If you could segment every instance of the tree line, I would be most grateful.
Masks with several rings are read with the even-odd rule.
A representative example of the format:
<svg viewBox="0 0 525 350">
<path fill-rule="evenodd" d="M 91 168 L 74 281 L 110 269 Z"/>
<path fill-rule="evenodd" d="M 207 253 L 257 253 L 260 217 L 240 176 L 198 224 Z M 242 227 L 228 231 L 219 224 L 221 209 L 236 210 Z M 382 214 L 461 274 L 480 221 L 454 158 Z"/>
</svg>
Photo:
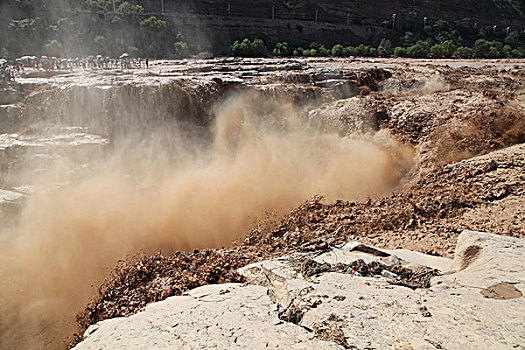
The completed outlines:
<svg viewBox="0 0 525 350">
<path fill-rule="evenodd" d="M 525 57 L 525 33 L 508 29 L 503 38 L 480 28 L 468 18 L 451 23 L 444 20 L 438 20 L 432 25 L 424 26 L 423 30 L 416 32 L 408 31 L 404 32 L 396 39 L 383 38 L 376 47 L 364 43 L 354 46 L 345 46 L 341 44 L 335 44 L 331 48 L 317 42 L 307 43 L 297 43 L 279 42 L 272 46 L 267 46 L 263 40 L 258 39 L 251 40 L 247 38 L 241 41 L 235 41 L 231 47 L 232 55 L 237 56 L 251 57 L 264 56 L 291 57 L 324 57 L 328 56 L 341 57 L 357 56 L 372 57 L 387 57 L 392 56 L 418 58 L 516 58 Z"/>
<path fill-rule="evenodd" d="M 13 58 L 25 55 L 42 55 L 68 57 L 79 57 L 96 54 L 114 57 L 126 52 L 135 57 L 188 57 L 196 55 L 205 49 L 191 38 L 184 38 L 174 25 L 154 15 L 147 14 L 138 0 L 8 0 L 2 3 L 2 15 L 0 19 L 0 57 Z M 381 41 L 360 43 L 349 46 L 343 43 L 327 47 L 321 43 L 291 42 L 274 42 L 262 33 L 262 39 L 252 38 L 234 41 L 232 45 L 218 49 L 214 54 L 253 57 L 277 56 L 282 57 L 302 56 L 306 57 L 329 56 L 343 57 L 358 56 L 444 57 L 479 58 L 525 57 L 525 33 L 509 29 L 503 35 L 501 30 L 491 32 L 468 19 L 451 22 L 440 20 L 414 31 L 380 28 L 382 32 L 376 38 L 384 37 Z"/>
</svg>

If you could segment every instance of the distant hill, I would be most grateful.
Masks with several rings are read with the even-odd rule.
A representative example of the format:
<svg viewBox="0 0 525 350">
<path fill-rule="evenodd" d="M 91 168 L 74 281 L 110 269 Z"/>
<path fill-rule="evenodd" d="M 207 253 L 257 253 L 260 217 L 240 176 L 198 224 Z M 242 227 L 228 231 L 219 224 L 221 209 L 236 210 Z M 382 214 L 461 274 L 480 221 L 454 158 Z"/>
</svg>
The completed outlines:
<svg viewBox="0 0 525 350">
<path fill-rule="evenodd" d="M 315 1 L 311 0 L 50 0 L 5 0 L 0 2 L 0 56 L 12 57 L 25 54 L 86 55 L 96 52 L 113 56 L 127 50 L 133 55 L 165 57 L 207 51 L 217 54 L 229 54 L 231 44 L 236 40 L 261 38 L 269 48 L 284 40 L 292 45 L 309 45 L 314 42 L 331 47 L 335 44 L 350 45 L 366 44 L 376 47 L 384 38 L 396 45 L 404 45 L 407 31 L 415 34 L 413 38 L 425 40 L 429 29 L 437 23 L 451 25 L 450 35 L 457 45 L 471 45 L 478 38 L 503 42 L 512 31 L 514 42 L 525 39 L 525 0 L 348 0 L 344 1 L 332 0 Z M 442 36 L 437 42 L 448 39 Z"/>
<path fill-rule="evenodd" d="M 235 0 L 147 0 L 142 2 L 147 11 L 159 12 L 163 5 L 165 13 L 194 13 L 238 17 L 271 18 L 315 21 L 316 17 L 318 21 L 331 23 L 346 24 L 349 19 L 352 23 L 373 24 L 380 24 L 384 21 L 390 21 L 394 13 L 399 25 L 409 27 L 423 24 L 423 18 L 427 17 L 429 21 L 441 19 L 454 20 L 469 18 L 481 25 L 521 26 L 525 25 L 525 1 L 521 0 L 353 0 L 340 1 L 336 0 L 257 0 L 253 1 Z"/>
</svg>

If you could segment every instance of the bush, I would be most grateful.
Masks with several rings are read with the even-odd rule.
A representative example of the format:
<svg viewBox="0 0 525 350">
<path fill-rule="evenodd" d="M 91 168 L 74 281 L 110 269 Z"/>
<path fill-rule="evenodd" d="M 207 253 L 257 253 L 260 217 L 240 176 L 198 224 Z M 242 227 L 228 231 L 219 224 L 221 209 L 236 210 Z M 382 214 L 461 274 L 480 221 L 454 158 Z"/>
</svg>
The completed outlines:
<svg viewBox="0 0 525 350">
<path fill-rule="evenodd" d="M 283 42 L 281 43 L 277 43 L 275 48 L 272 53 L 275 56 L 282 57 L 286 57 L 290 56 L 287 42 Z"/>
<path fill-rule="evenodd" d="M 415 58 L 425 58 L 429 56 L 430 50 L 430 46 L 428 42 L 426 41 L 419 40 L 416 44 L 409 47 L 406 51 L 407 56 Z"/>
<path fill-rule="evenodd" d="M 106 37 L 101 35 L 97 35 L 94 39 L 95 46 L 97 50 L 98 53 L 106 53 L 106 49 L 108 44 L 108 41 Z"/>
<path fill-rule="evenodd" d="M 119 5 L 119 6 L 117 10 L 118 13 L 122 15 L 133 17 L 137 17 L 143 14 L 144 10 L 143 6 L 139 5 L 134 5 L 126 1 Z"/>
<path fill-rule="evenodd" d="M 407 31 L 404 36 L 401 37 L 402 42 L 404 46 L 410 46 L 415 44 L 417 39 L 413 32 Z"/>
<path fill-rule="evenodd" d="M 359 44 L 355 49 L 355 54 L 358 56 L 369 56 L 370 52 L 370 47 L 363 44 Z"/>
<path fill-rule="evenodd" d="M 285 0 L 284 2 L 283 0 L 283 5 L 288 9 L 293 9 L 294 7 L 294 6 L 293 2 L 289 0 Z"/>
<path fill-rule="evenodd" d="M 174 43 L 174 51 L 176 56 L 180 58 L 186 57 L 190 54 L 189 49 L 189 47 L 187 43 L 182 41 L 179 41 Z"/>
<path fill-rule="evenodd" d="M 356 55 L 356 49 L 354 47 L 350 46 L 344 48 L 344 55 L 345 57 L 354 56 Z"/>
<path fill-rule="evenodd" d="M 473 49 L 474 55 L 477 57 L 481 58 L 486 57 L 490 57 L 491 46 L 489 42 L 487 40 L 483 39 L 477 39 L 475 43 Z"/>
<path fill-rule="evenodd" d="M 316 49 L 312 48 L 304 51 L 304 55 L 308 57 L 314 57 L 318 56 L 318 53 Z"/>
<path fill-rule="evenodd" d="M 454 53 L 454 56 L 462 58 L 472 58 L 473 54 L 473 50 L 471 48 L 462 46 L 463 47 L 458 47 Z"/>
<path fill-rule="evenodd" d="M 498 49 L 496 47 L 492 46 L 490 48 L 488 57 L 491 58 L 500 58 L 502 55 Z"/>
<path fill-rule="evenodd" d="M 401 57 L 406 57 L 407 55 L 407 50 L 403 47 L 401 47 L 397 46 L 399 47 L 395 47 L 394 52 L 394 56 Z"/>
<path fill-rule="evenodd" d="M 332 47 L 331 52 L 332 56 L 341 57 L 345 56 L 344 55 L 344 48 L 341 44 L 337 44 Z"/>
<path fill-rule="evenodd" d="M 517 49 L 513 49 L 511 52 L 511 57 L 516 58 L 520 58 L 524 56 L 524 55 L 521 51 Z"/>
<path fill-rule="evenodd" d="M 433 46 L 432 46 L 430 50 L 430 54 L 434 57 L 452 57 L 454 54 L 457 48 L 453 41 L 452 40 L 448 40 L 444 42 Z"/>
<path fill-rule="evenodd" d="M 382 39 L 379 45 L 378 46 L 377 51 L 378 55 L 384 57 L 392 55 L 392 45 L 390 40 L 386 39 Z"/>
<path fill-rule="evenodd" d="M 321 45 L 318 49 L 318 56 L 323 57 L 325 57 L 330 56 L 331 52 L 323 45 Z"/>
<path fill-rule="evenodd" d="M 149 18 L 145 19 L 140 22 L 140 27 L 150 32 L 154 33 L 158 33 L 163 31 L 167 29 L 167 25 L 165 21 L 158 19 L 154 16 L 150 16 Z"/>
<path fill-rule="evenodd" d="M 507 35 L 505 39 L 505 43 L 509 44 L 511 46 L 516 47 L 520 45 L 520 36 L 518 32 L 516 31 L 512 31 Z"/>
<path fill-rule="evenodd" d="M 247 37 L 242 42 L 236 41 L 232 44 L 231 49 L 234 56 L 241 57 L 260 57 L 267 56 L 268 52 L 266 47 L 264 43 L 261 39 L 254 39 L 252 43 Z"/>
</svg>

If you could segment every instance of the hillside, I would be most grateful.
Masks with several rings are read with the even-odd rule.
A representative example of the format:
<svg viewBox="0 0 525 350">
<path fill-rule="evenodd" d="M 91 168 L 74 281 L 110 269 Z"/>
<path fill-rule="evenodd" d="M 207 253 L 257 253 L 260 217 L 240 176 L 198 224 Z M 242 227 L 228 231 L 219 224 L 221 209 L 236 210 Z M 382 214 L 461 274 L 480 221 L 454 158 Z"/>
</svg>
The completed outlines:
<svg viewBox="0 0 525 350">
<path fill-rule="evenodd" d="M 367 1 L 258 0 L 247 3 L 240 0 L 128 0 L 84 0 L 80 1 L 62 0 L 8 0 L 0 3 L 0 56 L 11 58 L 23 55 L 80 56 L 95 54 L 114 56 L 126 51 L 136 56 L 169 57 L 181 56 L 173 46 L 178 41 L 189 47 L 182 51 L 187 55 L 206 51 L 221 55 L 231 55 L 230 46 L 236 40 L 262 38 L 270 50 L 278 42 L 307 46 L 315 41 L 329 48 L 336 44 L 351 45 L 365 44 L 376 47 L 382 39 L 391 40 L 394 45 L 404 44 L 406 32 L 415 33 L 415 39 L 426 40 L 429 28 L 440 23 L 453 26 L 456 46 L 471 46 L 478 38 L 508 42 L 509 33 L 523 41 L 525 25 L 524 5 L 522 1 L 504 0 L 423 1 L 419 0 Z M 438 43 L 448 38 L 432 39 Z"/>
</svg>

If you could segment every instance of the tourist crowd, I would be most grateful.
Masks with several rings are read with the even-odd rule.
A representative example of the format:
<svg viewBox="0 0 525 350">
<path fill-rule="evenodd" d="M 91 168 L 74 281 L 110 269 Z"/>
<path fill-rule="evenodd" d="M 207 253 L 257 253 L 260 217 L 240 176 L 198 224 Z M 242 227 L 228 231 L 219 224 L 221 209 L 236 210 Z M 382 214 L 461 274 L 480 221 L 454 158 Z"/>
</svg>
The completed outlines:
<svg viewBox="0 0 525 350">
<path fill-rule="evenodd" d="M 43 56 L 39 58 L 35 56 L 23 56 L 16 59 L 10 63 L 5 59 L 0 59 L 0 81 L 6 82 L 15 80 L 15 71 L 20 77 L 20 72 L 29 69 L 49 71 L 56 71 L 61 70 L 72 71 L 75 69 L 89 69 L 124 68 L 128 69 L 133 68 L 140 68 L 144 65 L 147 69 L 149 64 L 149 59 L 133 58 L 129 57 L 129 54 L 125 53 L 118 58 L 113 58 L 101 55 L 93 56 L 89 56 L 81 58 L 62 58 Z"/>
</svg>

